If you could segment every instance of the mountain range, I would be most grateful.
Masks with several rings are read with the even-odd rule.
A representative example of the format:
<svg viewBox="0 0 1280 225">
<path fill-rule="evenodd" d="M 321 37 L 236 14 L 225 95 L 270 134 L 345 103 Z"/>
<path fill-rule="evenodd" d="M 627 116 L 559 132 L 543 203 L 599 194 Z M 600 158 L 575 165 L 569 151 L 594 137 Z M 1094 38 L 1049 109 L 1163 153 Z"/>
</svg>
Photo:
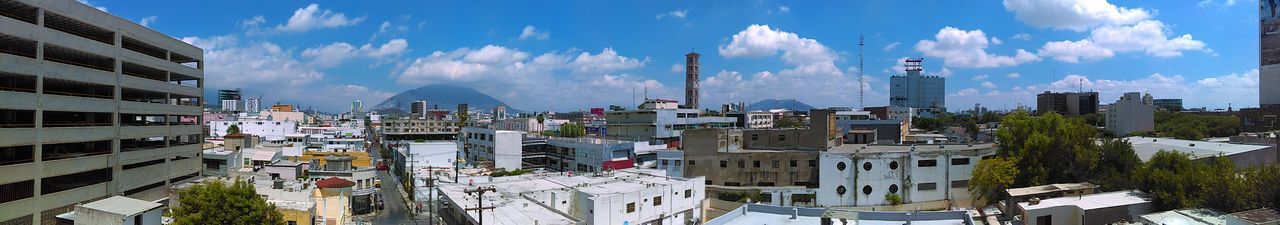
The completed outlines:
<svg viewBox="0 0 1280 225">
<path fill-rule="evenodd" d="M 426 100 L 429 108 L 456 109 L 459 104 L 468 104 L 469 110 L 491 110 L 497 106 L 505 106 L 508 113 L 518 113 L 520 111 L 495 98 L 471 88 L 461 86 L 441 84 L 432 84 L 401 92 L 385 100 L 374 107 L 374 110 L 384 114 L 407 114 L 410 110 L 411 105 L 414 101 L 421 100 Z"/>
<path fill-rule="evenodd" d="M 808 111 L 814 107 L 805 103 L 792 99 L 786 99 L 782 100 L 774 99 L 766 99 L 750 104 L 747 108 L 748 111 L 762 110 L 779 109 L 785 109 L 795 111 Z"/>
</svg>

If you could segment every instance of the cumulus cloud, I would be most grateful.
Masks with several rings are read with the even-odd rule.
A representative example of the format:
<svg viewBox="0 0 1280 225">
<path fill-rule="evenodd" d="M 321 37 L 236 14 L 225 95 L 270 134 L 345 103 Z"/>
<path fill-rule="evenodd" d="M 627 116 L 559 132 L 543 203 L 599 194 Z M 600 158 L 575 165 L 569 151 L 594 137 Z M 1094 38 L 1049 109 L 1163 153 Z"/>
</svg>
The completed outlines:
<svg viewBox="0 0 1280 225">
<path fill-rule="evenodd" d="M 372 44 L 364 44 L 358 48 L 350 44 L 343 42 L 337 42 L 316 48 L 307 48 L 300 54 L 304 58 L 310 59 L 309 64 L 322 68 L 328 68 L 340 65 L 348 59 L 354 58 L 360 56 L 371 58 L 386 60 L 397 57 L 408 51 L 408 42 L 404 39 L 394 39 L 375 48 Z"/>
<path fill-rule="evenodd" d="M 205 62 L 206 88 L 225 88 L 244 87 L 258 85 L 273 86 L 298 87 L 324 78 L 325 74 L 316 70 L 294 58 L 290 52 L 284 50 L 279 46 L 270 42 L 239 43 L 234 36 L 202 37 L 186 37 L 181 39 L 185 42 L 204 48 L 205 52 L 204 58 Z"/>
<path fill-rule="evenodd" d="M 1203 0 L 1196 4 L 1198 6 L 1202 8 L 1208 7 L 1216 4 L 1214 3 L 1220 1 L 1212 0 Z M 1226 7 L 1235 5 L 1237 2 L 1237 0 L 1224 0 L 1217 4 Z"/>
<path fill-rule="evenodd" d="M 1017 20 L 1036 27 L 1071 30 L 1081 32 L 1100 25 L 1127 25 L 1152 18 L 1152 13 L 1140 8 L 1129 8 L 1119 7 L 1104 0 L 1004 0 L 1003 5 L 1007 11 L 1013 12 Z"/>
<path fill-rule="evenodd" d="M 261 25 L 265 23 L 266 21 L 264 17 L 260 15 L 238 22 L 238 25 L 245 27 L 256 27 Z"/>
<path fill-rule="evenodd" d="M 1009 37 L 1012 39 L 1024 41 L 1030 41 L 1033 37 L 1032 35 L 1025 33 L 1019 33 Z"/>
<path fill-rule="evenodd" d="M 686 18 L 687 14 L 690 9 L 681 9 L 679 10 L 675 10 L 658 14 L 655 17 L 655 19 L 671 18 L 676 19 L 682 19 Z"/>
<path fill-rule="evenodd" d="M 682 64 L 676 63 L 678 64 L 673 64 L 670 69 L 670 73 L 676 74 L 680 74 L 685 72 L 684 67 L 684 65 Z"/>
<path fill-rule="evenodd" d="M 915 49 L 929 57 L 941 57 L 947 66 L 966 68 L 989 68 L 1013 66 L 1021 64 L 1041 60 L 1038 56 L 1022 49 L 1018 49 L 1014 55 L 1010 56 L 991 54 L 986 51 L 991 41 L 982 30 L 963 30 L 952 27 L 944 27 L 934 36 L 936 40 L 921 40 L 915 45 Z"/>
<path fill-rule="evenodd" d="M 1021 77 L 1022 76 L 1018 73 L 1010 73 L 1006 75 L 1007 78 L 1016 79 Z"/>
<path fill-rule="evenodd" d="M 996 89 L 997 87 L 995 84 L 989 81 L 985 81 L 981 83 L 981 86 L 988 89 Z"/>
<path fill-rule="evenodd" d="M 1209 53 L 1214 52 L 1202 41 L 1196 40 L 1189 34 L 1184 34 L 1171 39 L 1166 36 L 1168 30 L 1162 22 L 1155 20 L 1145 20 L 1130 25 L 1110 26 L 1103 26 L 1092 30 L 1089 37 L 1083 40 L 1075 41 L 1059 41 L 1046 43 L 1039 52 L 1042 56 L 1054 58 L 1056 60 L 1071 63 L 1076 63 L 1086 60 L 1095 60 L 1113 57 L 1117 53 L 1142 52 L 1150 56 L 1164 58 L 1181 56 L 1184 51 L 1197 51 Z"/>
<path fill-rule="evenodd" d="M 348 18 L 345 14 L 336 12 L 326 9 L 320 9 L 318 4 L 313 3 L 305 7 L 297 9 L 285 24 L 276 25 L 275 29 L 279 31 L 290 32 L 303 32 L 319 28 L 331 28 L 351 26 L 356 25 L 365 20 L 365 16 L 352 18 Z"/>
<path fill-rule="evenodd" d="M 982 75 L 976 75 L 971 78 L 971 80 L 975 81 L 986 80 L 989 76 L 985 74 L 980 74 Z"/>
<path fill-rule="evenodd" d="M 643 67 L 649 60 L 623 56 L 611 48 L 605 48 L 597 53 L 581 52 L 574 50 L 566 52 L 549 52 L 538 55 L 513 48 L 494 45 L 488 45 L 477 49 L 461 48 L 450 51 L 437 51 L 427 56 L 413 59 L 406 67 L 395 75 L 397 83 L 403 85 L 420 85 L 438 83 L 446 83 L 468 86 L 502 99 L 517 108 L 565 110 L 572 110 L 584 105 L 628 105 L 632 100 L 629 95 L 618 95 L 619 91 L 648 88 L 653 97 L 673 98 L 680 91 L 666 88 L 661 82 L 626 73 Z M 575 101 L 547 101 L 547 99 L 575 99 Z"/>
<path fill-rule="evenodd" d="M 782 60 L 789 65 L 816 64 L 814 62 L 831 62 L 837 59 L 838 54 L 826 46 L 813 39 L 799 37 L 797 34 L 771 28 L 767 25 L 752 24 L 744 30 L 732 36 L 729 43 L 720 45 L 718 49 L 719 54 L 727 58 L 746 57 L 758 58 L 782 53 Z M 830 69 L 835 69 L 833 64 Z"/>
<path fill-rule="evenodd" d="M 139 23 L 141 26 L 148 27 L 152 24 L 154 24 L 157 20 L 157 16 L 147 16 L 149 17 L 145 17 L 139 20 Z"/>
<path fill-rule="evenodd" d="M 516 38 L 519 40 L 524 40 L 532 38 L 539 40 L 545 40 L 550 37 L 550 33 L 544 30 L 542 31 L 537 30 L 536 27 L 530 25 L 523 28 L 521 34 Z"/>
</svg>

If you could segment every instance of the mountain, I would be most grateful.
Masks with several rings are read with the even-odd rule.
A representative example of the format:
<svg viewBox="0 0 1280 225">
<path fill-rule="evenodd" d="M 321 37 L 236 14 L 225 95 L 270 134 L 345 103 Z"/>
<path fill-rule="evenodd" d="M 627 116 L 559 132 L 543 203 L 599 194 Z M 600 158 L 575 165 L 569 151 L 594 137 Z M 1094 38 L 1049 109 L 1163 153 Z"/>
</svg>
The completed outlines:
<svg viewBox="0 0 1280 225">
<path fill-rule="evenodd" d="M 747 107 L 749 111 L 761 110 L 780 109 L 786 109 L 796 111 L 808 111 L 814 107 L 805 103 L 791 99 L 780 100 L 774 99 L 765 99 L 751 104 Z"/>
<path fill-rule="evenodd" d="M 491 110 L 497 106 L 506 106 L 508 113 L 516 113 L 521 112 L 503 102 L 483 93 L 471 88 L 462 86 L 439 84 L 432 84 L 409 90 L 399 93 L 385 100 L 372 109 L 384 114 L 407 114 L 410 110 L 411 105 L 414 101 L 421 100 L 427 100 L 428 108 L 456 109 L 458 104 L 467 103 L 470 110 Z"/>
</svg>

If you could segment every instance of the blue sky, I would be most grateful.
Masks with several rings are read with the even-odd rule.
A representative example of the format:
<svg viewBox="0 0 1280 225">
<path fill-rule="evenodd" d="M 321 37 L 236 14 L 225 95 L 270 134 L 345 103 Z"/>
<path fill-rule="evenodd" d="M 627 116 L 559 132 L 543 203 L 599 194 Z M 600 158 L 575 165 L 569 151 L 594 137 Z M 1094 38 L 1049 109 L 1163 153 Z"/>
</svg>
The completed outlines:
<svg viewBox="0 0 1280 225">
<path fill-rule="evenodd" d="M 473 87 L 522 110 L 565 110 L 633 104 L 632 90 L 667 99 L 683 99 L 683 55 L 693 49 L 702 54 L 703 107 L 714 107 L 726 102 L 752 102 L 766 98 L 795 99 L 817 106 L 858 106 L 858 84 L 865 88 L 865 106 L 880 106 L 888 103 L 888 76 L 901 73 L 900 59 L 924 57 L 926 73 L 947 77 L 948 106 L 954 110 L 980 103 L 990 108 L 1011 108 L 1019 104 L 1034 106 L 1034 94 L 1046 90 L 1097 90 L 1106 104 L 1127 91 L 1149 92 L 1157 98 L 1183 98 L 1187 107 L 1257 106 L 1258 30 L 1256 0 L 1179 1 L 1030 0 L 975 1 L 870 1 L 831 3 L 779 1 L 512 1 L 508 2 L 334 1 L 220 1 L 90 0 L 86 3 L 206 49 L 206 91 L 242 87 L 248 96 L 263 96 L 266 103 L 284 102 L 334 111 L 346 110 L 351 100 L 364 100 L 369 107 L 398 92 L 427 84 L 441 83 Z M 858 36 L 865 36 L 864 68 L 858 69 Z M 858 82 L 859 71 L 863 71 L 865 82 Z"/>
</svg>

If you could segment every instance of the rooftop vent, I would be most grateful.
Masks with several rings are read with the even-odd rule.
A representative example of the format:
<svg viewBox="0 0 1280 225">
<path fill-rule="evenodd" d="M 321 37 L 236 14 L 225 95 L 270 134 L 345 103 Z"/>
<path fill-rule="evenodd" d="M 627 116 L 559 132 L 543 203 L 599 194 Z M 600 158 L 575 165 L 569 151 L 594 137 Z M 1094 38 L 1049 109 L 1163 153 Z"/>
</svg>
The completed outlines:
<svg viewBox="0 0 1280 225">
<path fill-rule="evenodd" d="M 1034 198 L 1029 199 L 1028 203 L 1030 204 L 1028 205 L 1036 205 L 1040 203 L 1040 199 L 1036 197 L 1032 197 Z"/>
</svg>

